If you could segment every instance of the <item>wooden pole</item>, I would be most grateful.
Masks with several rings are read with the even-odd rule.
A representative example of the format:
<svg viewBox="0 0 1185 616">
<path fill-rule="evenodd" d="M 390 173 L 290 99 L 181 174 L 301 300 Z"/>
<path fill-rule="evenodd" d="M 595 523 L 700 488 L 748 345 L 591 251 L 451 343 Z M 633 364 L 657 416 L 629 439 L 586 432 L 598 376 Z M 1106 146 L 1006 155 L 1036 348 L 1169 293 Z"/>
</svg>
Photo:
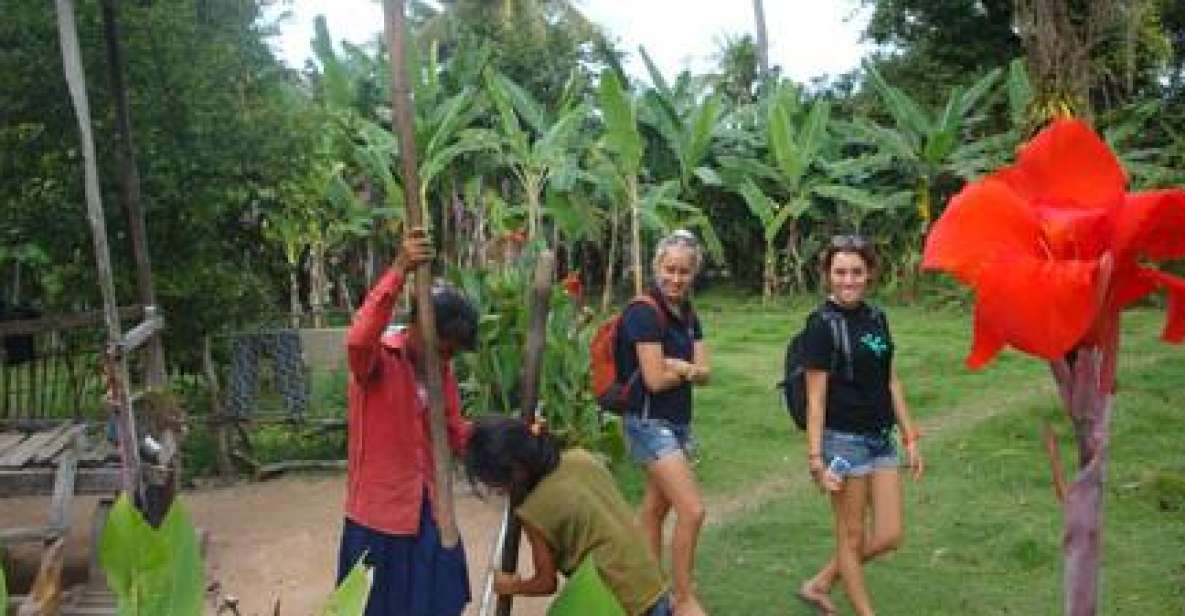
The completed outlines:
<svg viewBox="0 0 1185 616">
<path fill-rule="evenodd" d="M 104 317 L 108 339 L 108 347 L 105 363 L 108 380 L 108 403 L 117 419 L 119 449 L 122 460 L 121 484 L 124 491 L 139 501 L 143 496 L 140 486 L 140 463 L 136 437 L 135 419 L 132 413 L 128 389 L 128 371 L 126 357 L 118 350 L 122 337 L 97 172 L 96 158 L 83 67 L 80 56 L 74 15 L 73 0 L 56 0 L 57 15 L 64 70 L 79 126 L 84 166 L 84 182 L 88 221 L 91 228 L 99 283 L 104 306 Z"/>
<path fill-rule="evenodd" d="M 115 121 L 116 153 L 119 169 L 119 196 L 128 224 L 133 256 L 136 266 L 137 284 L 140 300 L 146 306 L 157 306 L 150 258 L 147 247 L 145 219 L 142 206 L 140 183 L 133 139 L 128 90 L 124 77 L 118 15 L 118 0 L 101 0 L 110 84 L 115 105 Z M 162 388 L 165 382 L 165 361 L 161 338 L 158 334 L 146 343 L 145 350 L 145 385 L 149 388 Z"/>
<path fill-rule="evenodd" d="M 430 263 L 421 263 L 415 271 L 415 290 L 417 310 L 417 325 L 424 343 L 424 364 L 430 408 L 430 428 L 435 466 L 436 494 L 433 507 L 443 546 L 449 549 L 458 543 L 458 534 L 454 514 L 450 451 L 448 445 L 445 421 L 441 367 L 438 352 L 436 321 L 431 298 L 432 275 Z M 405 198 L 407 229 L 424 226 L 420 196 L 420 188 L 404 44 L 405 34 L 404 0 L 384 0 L 385 36 L 390 55 L 392 110 L 393 122 L 399 142 Z"/>
<path fill-rule="evenodd" d="M 546 340 L 547 324 L 555 258 L 551 251 L 545 249 L 539 255 L 535 270 L 530 309 L 530 321 L 520 378 L 521 419 L 529 424 L 535 420 L 540 388 L 539 379 Z M 509 502 L 504 516 L 506 529 L 502 551 L 502 571 L 515 572 L 517 565 L 521 533 L 521 525 L 513 513 L 513 508 L 517 503 Z M 512 605 L 512 596 L 499 596 L 496 612 L 496 616 L 509 616 Z"/>
</svg>

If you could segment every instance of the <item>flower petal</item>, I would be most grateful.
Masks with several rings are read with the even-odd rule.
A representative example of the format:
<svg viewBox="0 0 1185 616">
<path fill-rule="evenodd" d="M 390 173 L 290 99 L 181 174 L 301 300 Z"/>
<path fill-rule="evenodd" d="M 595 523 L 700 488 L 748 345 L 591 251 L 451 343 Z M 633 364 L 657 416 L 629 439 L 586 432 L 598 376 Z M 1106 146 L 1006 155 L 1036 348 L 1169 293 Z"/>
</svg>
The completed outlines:
<svg viewBox="0 0 1185 616">
<path fill-rule="evenodd" d="M 1159 282 L 1154 276 L 1156 270 L 1129 264 L 1123 269 L 1117 270 L 1114 278 L 1111 302 L 1116 310 L 1122 310 L 1157 289 Z"/>
<path fill-rule="evenodd" d="M 1114 211 L 1115 220 L 1113 246 L 1117 254 L 1130 254 L 1135 257 L 1142 256 L 1158 261 L 1185 258 L 1185 190 L 1160 190 L 1128 194 L 1123 206 Z"/>
<path fill-rule="evenodd" d="M 1029 206 L 1007 184 L 991 178 L 968 185 L 954 197 L 927 237 L 922 264 L 923 268 L 944 270 L 968 284 L 973 284 L 984 265 L 1003 255 L 1030 255 L 1035 257 L 1040 254 L 1041 231 L 1039 221 Z"/>
<path fill-rule="evenodd" d="M 972 348 L 966 360 L 966 365 L 973 370 L 979 369 L 991 361 L 1005 345 L 1005 340 L 988 323 L 983 317 L 981 309 L 977 303 L 973 317 L 974 323 Z"/>
<path fill-rule="evenodd" d="M 1026 199 L 1048 206 L 1067 208 L 1092 208 L 1112 206 L 1121 202 L 1127 181 L 1118 160 L 1108 147 L 1088 125 L 1081 120 L 1070 119 L 1054 121 L 1020 150 L 1017 163 L 998 172 L 995 176 L 1007 182 Z"/>
<path fill-rule="evenodd" d="M 1166 324 L 1162 334 L 1162 340 L 1173 343 L 1180 343 L 1185 341 L 1185 279 L 1158 270 L 1146 269 L 1146 273 L 1165 289 L 1169 299 Z"/>
<path fill-rule="evenodd" d="M 1102 298 L 1099 276 L 1100 266 L 1098 261 L 1055 261 L 1019 256 L 1000 260 L 983 267 L 974 286 L 977 291 L 977 318 L 983 319 L 983 328 L 992 330 L 1008 344 L 1022 351 L 1051 360 L 1060 358 L 1081 341 L 1097 318 Z"/>
</svg>

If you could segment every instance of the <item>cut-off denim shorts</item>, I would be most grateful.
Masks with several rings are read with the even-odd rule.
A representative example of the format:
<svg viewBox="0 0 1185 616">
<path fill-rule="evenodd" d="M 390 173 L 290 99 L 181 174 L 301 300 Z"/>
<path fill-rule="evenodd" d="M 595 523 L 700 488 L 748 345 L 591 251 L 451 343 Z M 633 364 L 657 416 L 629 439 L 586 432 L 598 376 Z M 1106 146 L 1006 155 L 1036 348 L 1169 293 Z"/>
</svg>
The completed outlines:
<svg viewBox="0 0 1185 616">
<path fill-rule="evenodd" d="M 644 466 L 676 452 L 682 452 L 687 458 L 689 462 L 694 460 L 694 438 L 689 424 L 678 424 L 659 418 L 645 418 L 632 414 L 625 414 L 625 436 L 631 458 L 637 463 Z"/>
<path fill-rule="evenodd" d="M 841 457 L 851 465 L 849 469 L 839 474 L 846 477 L 862 477 L 879 470 L 898 469 L 899 459 L 896 446 L 890 430 L 871 433 L 852 433 L 829 429 L 824 429 L 822 437 L 822 454 L 829 468 L 836 457 Z"/>
</svg>

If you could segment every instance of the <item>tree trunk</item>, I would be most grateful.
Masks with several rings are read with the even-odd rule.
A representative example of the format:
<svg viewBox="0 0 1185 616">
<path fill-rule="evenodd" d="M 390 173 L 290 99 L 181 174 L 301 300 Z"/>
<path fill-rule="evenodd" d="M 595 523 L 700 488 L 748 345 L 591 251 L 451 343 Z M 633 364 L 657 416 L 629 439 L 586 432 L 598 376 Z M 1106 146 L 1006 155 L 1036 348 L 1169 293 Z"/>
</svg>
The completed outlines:
<svg viewBox="0 0 1185 616">
<path fill-rule="evenodd" d="M 772 243 L 767 243 L 765 250 L 765 255 L 763 273 L 763 303 L 767 303 L 773 296 L 775 291 L 776 263 L 776 249 Z"/>
<path fill-rule="evenodd" d="M 763 81 L 769 76 L 768 41 L 767 31 L 764 13 L 763 0 L 753 0 L 753 5 L 755 21 L 756 43 L 757 47 L 760 75 Z"/>
<path fill-rule="evenodd" d="M 115 105 L 115 149 L 119 170 L 118 178 L 120 202 L 127 220 L 136 270 L 137 286 L 141 303 L 148 307 L 157 305 L 150 259 L 147 247 L 145 220 L 142 205 L 140 185 L 133 138 L 128 89 L 124 76 L 118 14 L 118 0 L 101 0 L 109 78 Z M 149 388 L 162 388 L 165 382 L 165 362 L 161 336 L 155 335 L 145 345 L 145 385 Z"/>
<path fill-rule="evenodd" d="M 452 479 L 452 459 L 448 444 L 444 412 L 442 373 L 437 339 L 436 320 L 431 299 L 431 263 L 422 263 L 416 268 L 415 285 L 418 314 L 417 323 L 424 345 L 424 369 L 430 408 L 430 427 L 435 473 L 436 494 L 433 504 L 433 511 L 440 530 L 442 545 L 449 549 L 457 545 L 459 537 L 454 514 Z M 390 51 L 391 89 L 393 118 L 400 149 L 406 212 L 406 228 L 410 229 L 422 226 L 423 221 L 411 106 L 404 42 L 406 31 L 403 0 L 384 0 L 385 38 Z"/>
<path fill-rule="evenodd" d="M 91 229 L 99 284 L 104 306 L 104 313 L 109 349 L 117 349 L 122 335 L 100 192 L 89 108 L 75 22 L 73 0 L 56 0 L 57 17 L 64 69 L 70 94 L 79 124 L 81 147 L 83 156 L 85 197 L 89 224 Z M 130 496 L 142 501 L 143 495 L 140 482 L 140 464 L 134 417 L 128 392 L 128 371 L 126 357 L 121 353 L 113 353 L 109 351 L 105 360 L 110 405 L 116 420 L 121 461 L 121 481 L 123 490 Z"/>
</svg>

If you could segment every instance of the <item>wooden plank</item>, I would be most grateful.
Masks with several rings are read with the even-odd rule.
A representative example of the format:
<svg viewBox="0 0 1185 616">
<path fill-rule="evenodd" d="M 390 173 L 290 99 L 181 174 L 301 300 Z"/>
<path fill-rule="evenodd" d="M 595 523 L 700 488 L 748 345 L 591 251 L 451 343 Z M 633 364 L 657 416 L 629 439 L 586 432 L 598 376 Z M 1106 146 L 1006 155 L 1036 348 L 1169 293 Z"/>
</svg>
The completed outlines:
<svg viewBox="0 0 1185 616">
<path fill-rule="evenodd" d="M 0 336 L 25 335 L 103 325 L 104 321 L 104 311 L 99 310 L 71 314 L 0 322 Z M 136 304 L 118 308 L 118 315 L 120 319 L 125 320 L 142 317 L 144 305 Z"/>
<path fill-rule="evenodd" d="M 39 526 L 37 527 L 23 527 L 0 529 L 0 545 L 13 545 L 22 543 L 43 542 L 46 538 L 56 536 L 52 527 L 46 526 Z"/>
<path fill-rule="evenodd" d="M 32 464 L 44 464 L 52 462 L 56 458 L 65 450 L 69 450 L 85 429 L 85 426 L 76 424 L 71 427 L 54 439 L 45 444 L 30 461 Z"/>
<path fill-rule="evenodd" d="M 77 452 L 78 440 L 72 440 L 71 445 L 57 465 L 54 487 L 51 502 L 49 520 L 49 527 L 65 530 L 69 528 L 69 518 L 70 504 L 74 495 L 74 487 L 77 468 Z"/>
<path fill-rule="evenodd" d="M 48 495 L 52 494 L 55 481 L 55 470 L 47 467 L 34 467 L 18 470 L 0 469 L 0 493 L 7 497 Z M 75 477 L 75 494 L 109 494 L 121 490 L 119 467 L 110 466 L 97 468 L 78 467 Z"/>
<path fill-rule="evenodd" d="M 0 462 L 0 468 L 19 468 L 36 455 L 40 448 L 48 442 L 59 436 L 69 428 L 71 424 L 64 424 L 54 429 L 35 433 L 11 451 Z"/>
<path fill-rule="evenodd" d="M 27 435 L 22 432 L 13 431 L 0 433 L 0 460 L 4 457 L 9 449 L 16 445 L 25 439 Z"/>
</svg>

